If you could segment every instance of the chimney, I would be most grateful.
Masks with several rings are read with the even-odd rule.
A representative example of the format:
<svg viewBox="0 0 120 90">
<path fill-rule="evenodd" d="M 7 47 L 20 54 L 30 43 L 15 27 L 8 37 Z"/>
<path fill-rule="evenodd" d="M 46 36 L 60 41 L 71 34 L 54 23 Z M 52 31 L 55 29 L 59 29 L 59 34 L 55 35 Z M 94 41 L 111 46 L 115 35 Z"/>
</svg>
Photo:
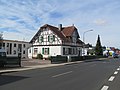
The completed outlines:
<svg viewBox="0 0 120 90">
<path fill-rule="evenodd" d="M 62 24 L 59 24 L 58 27 L 59 31 L 62 31 Z"/>
</svg>

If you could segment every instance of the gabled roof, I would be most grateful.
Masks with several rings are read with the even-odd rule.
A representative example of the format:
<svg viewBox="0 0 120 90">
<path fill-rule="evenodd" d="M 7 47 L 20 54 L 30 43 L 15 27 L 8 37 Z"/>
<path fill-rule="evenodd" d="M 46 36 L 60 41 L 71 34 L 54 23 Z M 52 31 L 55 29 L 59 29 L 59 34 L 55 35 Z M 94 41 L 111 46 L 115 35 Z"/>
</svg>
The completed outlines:
<svg viewBox="0 0 120 90">
<path fill-rule="evenodd" d="M 67 38 L 67 36 L 71 36 L 75 30 L 76 30 L 78 29 L 74 26 L 70 26 L 68 27 L 64 27 L 62 30 L 62 31 L 65 35 Z M 79 39 L 79 35 L 77 31 L 78 37 Z"/>
<path fill-rule="evenodd" d="M 53 30 L 53 34 L 54 32 L 57 36 L 58 34 L 58 38 L 59 36 L 63 41 L 67 41 L 66 37 L 70 37 L 75 30 L 76 30 L 78 39 L 79 37 L 79 33 L 78 35 L 77 28 L 75 26 L 63 27 L 62 27 L 60 32 L 59 28 L 56 27 L 51 25 L 46 24 L 44 25 L 43 25 L 32 39 L 30 42 L 33 42 L 37 37 L 42 30 L 45 30 L 42 28 L 49 28 L 52 32 Z"/>
<path fill-rule="evenodd" d="M 65 40 L 65 37 L 61 31 L 58 31 L 60 30 L 56 27 L 46 24 L 40 28 L 45 28 L 46 27 L 50 29 L 52 31 L 54 31 L 52 32 L 59 36 L 62 40 Z"/>
</svg>

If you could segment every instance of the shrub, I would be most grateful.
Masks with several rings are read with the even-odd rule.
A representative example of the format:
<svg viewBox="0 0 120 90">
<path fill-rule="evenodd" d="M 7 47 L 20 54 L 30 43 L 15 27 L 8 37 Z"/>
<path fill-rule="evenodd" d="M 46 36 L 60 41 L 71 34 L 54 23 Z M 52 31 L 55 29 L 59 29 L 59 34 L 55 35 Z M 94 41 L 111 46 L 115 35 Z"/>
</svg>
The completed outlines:
<svg viewBox="0 0 120 90">
<path fill-rule="evenodd" d="M 43 55 L 41 54 L 37 54 L 37 59 L 43 59 Z"/>
</svg>

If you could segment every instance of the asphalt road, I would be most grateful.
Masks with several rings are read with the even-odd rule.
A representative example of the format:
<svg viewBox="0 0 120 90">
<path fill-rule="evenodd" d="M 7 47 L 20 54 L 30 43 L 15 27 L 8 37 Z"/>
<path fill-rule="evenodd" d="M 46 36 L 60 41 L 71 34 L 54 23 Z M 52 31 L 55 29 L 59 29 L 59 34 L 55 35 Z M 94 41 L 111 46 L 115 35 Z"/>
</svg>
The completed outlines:
<svg viewBox="0 0 120 90">
<path fill-rule="evenodd" d="M 62 66 L 46 68 L 32 70 L 17 72 L 2 74 L 0 77 L 0 90 L 120 90 L 120 60 L 118 59 L 112 59 L 110 60 L 98 60 L 90 62 L 89 61 L 80 63 L 72 64 L 70 64 Z"/>
</svg>

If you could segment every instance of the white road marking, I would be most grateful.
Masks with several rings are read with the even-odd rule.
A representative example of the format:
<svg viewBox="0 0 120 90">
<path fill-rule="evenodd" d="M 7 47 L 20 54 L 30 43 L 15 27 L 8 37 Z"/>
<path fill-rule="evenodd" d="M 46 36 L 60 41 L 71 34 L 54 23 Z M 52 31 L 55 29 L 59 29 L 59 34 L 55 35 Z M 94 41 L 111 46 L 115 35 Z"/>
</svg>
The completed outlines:
<svg viewBox="0 0 120 90">
<path fill-rule="evenodd" d="M 117 70 L 120 70 L 120 68 L 117 68 Z"/>
<path fill-rule="evenodd" d="M 109 86 L 103 86 L 101 90 L 108 90 Z"/>
<path fill-rule="evenodd" d="M 108 81 L 113 81 L 115 77 L 116 76 L 111 76 Z"/>
<path fill-rule="evenodd" d="M 115 71 L 114 74 L 118 74 L 118 71 Z"/>
<path fill-rule="evenodd" d="M 71 73 L 74 71 L 70 71 L 68 72 L 63 73 L 56 75 L 55 75 L 51 77 L 56 77 L 60 76 Z"/>
</svg>

